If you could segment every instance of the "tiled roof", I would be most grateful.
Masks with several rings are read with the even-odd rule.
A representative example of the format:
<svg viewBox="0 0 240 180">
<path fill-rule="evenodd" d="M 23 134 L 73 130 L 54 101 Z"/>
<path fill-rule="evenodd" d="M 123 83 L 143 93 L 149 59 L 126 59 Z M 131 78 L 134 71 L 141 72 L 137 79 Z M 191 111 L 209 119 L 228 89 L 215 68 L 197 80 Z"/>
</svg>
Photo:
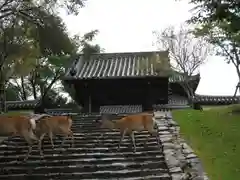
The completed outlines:
<svg viewBox="0 0 240 180">
<path fill-rule="evenodd" d="M 100 113 L 121 114 L 127 114 L 134 113 L 138 113 L 143 111 L 142 105 L 109 105 L 107 106 L 101 106 L 100 109 Z M 169 98 L 168 104 L 166 105 L 164 105 L 164 107 L 168 107 L 168 109 L 175 108 L 184 108 L 189 107 L 188 102 L 186 97 L 183 97 L 174 95 L 170 95 Z M 156 109 L 160 110 L 162 106 L 163 109 L 163 106 L 159 105 L 153 105 L 153 107 L 159 107 Z"/>
<path fill-rule="evenodd" d="M 99 79 L 108 78 L 120 78 L 124 77 L 159 76 L 158 72 L 157 72 L 156 68 L 152 62 L 153 55 L 156 55 L 161 60 L 169 63 L 168 51 L 157 51 L 153 52 L 148 52 L 126 53 L 109 53 L 95 54 L 91 56 L 90 60 L 83 59 L 83 56 L 82 56 L 72 64 L 72 68 L 68 71 L 66 75 L 70 76 L 74 74 L 74 78 L 79 79 L 86 79 L 95 78 Z M 167 76 L 162 74 L 161 76 Z"/>
<path fill-rule="evenodd" d="M 131 77 L 135 77 L 158 76 L 154 68 L 153 64 L 151 64 L 151 57 L 154 53 L 158 53 L 160 58 L 164 58 L 168 60 L 168 52 L 166 51 L 159 52 L 158 50 L 154 52 L 146 52 L 124 53 L 106 53 L 96 54 L 92 55 L 90 60 L 84 60 L 82 54 L 76 59 L 68 70 L 65 76 L 65 79 L 93 79 L 114 78 Z M 184 80 L 184 76 L 177 72 L 178 73 L 172 73 L 169 78 L 169 82 L 178 82 Z M 191 77 L 194 80 L 199 80 L 200 77 L 199 74 Z M 145 63 L 145 66 L 140 65 Z"/>
<path fill-rule="evenodd" d="M 113 105 L 111 106 L 101 106 L 100 109 L 100 113 L 107 113 L 114 114 L 118 114 L 122 113 L 120 114 L 136 113 L 142 112 L 142 106 L 140 105 Z"/>
<path fill-rule="evenodd" d="M 59 147 L 61 143 L 61 139 L 54 139 L 55 149 L 52 149 L 48 139 L 44 140 L 44 158 L 40 158 L 38 149 L 36 144 L 33 148 L 33 152 L 27 161 L 23 163 L 21 160 L 23 159 L 27 148 L 26 144 L 21 138 L 10 138 L 0 145 L 0 164 L 1 168 L 0 175 L 0 179 L 40 179 L 44 180 L 55 179 L 61 180 L 66 179 L 77 180 L 81 179 L 88 180 L 92 179 L 103 180 L 118 179 L 135 180 L 139 179 L 158 180 L 171 180 L 170 173 L 164 158 L 164 154 L 158 146 L 154 137 L 149 137 L 146 146 L 143 145 L 149 135 L 147 132 L 143 132 L 135 133 L 137 149 L 137 153 L 133 153 L 131 142 L 126 138 L 122 144 L 119 153 L 116 148 L 120 137 L 119 131 L 100 130 L 95 120 L 99 117 L 93 116 L 73 116 L 73 125 L 72 129 L 74 133 L 75 139 L 74 148 L 68 148 L 69 142 L 66 142 L 63 149 Z M 97 144 L 97 141 L 100 135 L 100 131 L 106 132 L 103 137 L 102 143 Z M 164 134 L 165 129 L 159 129 L 159 134 Z"/>
<path fill-rule="evenodd" d="M 185 76 L 178 72 L 176 72 L 178 73 L 174 72 L 170 75 L 169 80 L 170 83 L 179 82 L 183 82 L 185 80 Z M 200 79 L 200 74 L 196 74 L 196 75 L 191 76 L 190 80 L 195 81 L 197 81 L 198 84 Z"/>
<path fill-rule="evenodd" d="M 193 97 L 193 101 L 197 103 L 211 105 L 225 105 L 229 104 L 238 103 L 240 102 L 240 96 L 232 97 L 234 96 L 212 96 L 200 95 L 196 95 Z"/>
<path fill-rule="evenodd" d="M 17 109 L 26 109 L 30 108 L 31 109 L 35 107 L 37 105 L 38 101 L 39 100 L 28 100 L 24 101 L 6 101 L 6 103 L 8 110 Z"/>
<path fill-rule="evenodd" d="M 184 97 L 176 95 L 169 95 L 168 100 L 168 104 L 171 105 L 188 105 L 188 101 L 186 97 Z"/>
</svg>

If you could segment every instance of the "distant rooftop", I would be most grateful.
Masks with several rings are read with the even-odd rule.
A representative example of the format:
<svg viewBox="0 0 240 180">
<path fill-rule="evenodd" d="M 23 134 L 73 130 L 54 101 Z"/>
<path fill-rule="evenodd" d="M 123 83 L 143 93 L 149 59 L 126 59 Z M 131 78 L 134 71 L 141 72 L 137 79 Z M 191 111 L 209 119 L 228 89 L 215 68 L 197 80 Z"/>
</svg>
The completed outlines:
<svg viewBox="0 0 240 180">
<path fill-rule="evenodd" d="M 65 79 L 77 79 L 81 80 L 86 79 L 99 79 L 120 78 L 143 77 L 155 77 L 160 76 L 153 64 L 151 59 L 153 55 L 157 55 L 162 62 L 166 61 L 170 63 L 168 55 L 168 51 L 151 51 L 147 52 L 137 52 L 115 53 L 103 53 L 95 54 L 91 55 L 89 59 L 84 59 L 84 55 L 79 55 L 79 57 L 73 62 L 71 66 L 66 73 Z M 183 80 L 183 76 L 179 73 L 174 73 L 169 77 L 170 82 L 175 82 Z M 196 78 L 200 78 L 197 75 Z M 163 76 L 165 75 L 160 75 Z"/>
</svg>

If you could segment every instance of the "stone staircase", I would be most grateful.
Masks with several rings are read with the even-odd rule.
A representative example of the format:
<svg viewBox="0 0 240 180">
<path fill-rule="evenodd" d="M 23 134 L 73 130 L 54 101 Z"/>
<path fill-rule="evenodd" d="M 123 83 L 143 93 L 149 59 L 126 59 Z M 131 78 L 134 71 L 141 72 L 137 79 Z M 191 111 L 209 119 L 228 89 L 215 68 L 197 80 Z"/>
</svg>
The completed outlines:
<svg viewBox="0 0 240 180">
<path fill-rule="evenodd" d="M 135 133 L 137 149 L 136 153 L 132 153 L 132 145 L 129 137 L 126 137 L 122 144 L 119 152 L 117 151 L 117 147 L 120 136 L 118 131 L 99 130 L 95 121 L 98 115 L 74 115 L 73 118 L 74 121 L 72 130 L 75 134 L 75 145 L 73 149 L 69 147 L 69 141 L 66 142 L 64 148 L 60 148 L 61 139 L 55 137 L 55 150 L 52 149 L 48 139 L 45 139 L 44 146 L 43 145 L 45 157 L 41 158 L 37 149 L 37 146 L 34 146 L 32 154 L 26 162 L 22 162 L 22 161 L 27 150 L 26 143 L 21 139 L 17 137 L 8 139 L 2 142 L 0 146 L 0 180 L 13 179 L 24 180 L 37 178 L 43 180 L 57 179 L 59 180 L 64 179 L 73 180 L 77 179 L 86 180 L 103 180 L 110 179 L 139 180 L 143 179 L 154 180 L 170 180 L 172 179 L 164 157 L 163 148 L 159 149 L 154 137 L 149 138 L 146 147 L 144 144 L 148 133 L 146 132 Z M 105 131 L 102 141 L 99 145 L 97 140 L 101 133 L 100 131 Z"/>
</svg>

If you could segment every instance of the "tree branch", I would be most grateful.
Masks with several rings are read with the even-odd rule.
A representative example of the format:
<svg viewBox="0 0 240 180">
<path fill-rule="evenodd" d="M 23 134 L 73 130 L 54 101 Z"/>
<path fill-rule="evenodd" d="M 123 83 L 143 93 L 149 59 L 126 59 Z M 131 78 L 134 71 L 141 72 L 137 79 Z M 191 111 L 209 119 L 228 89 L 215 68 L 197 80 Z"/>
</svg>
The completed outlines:
<svg viewBox="0 0 240 180">
<path fill-rule="evenodd" d="M 14 14 L 13 12 L 8 12 L 10 13 L 6 13 L 2 15 L 0 15 L 0 20 L 4 19 L 4 18 Z"/>
<path fill-rule="evenodd" d="M 51 82 L 46 89 L 45 91 L 44 89 L 44 93 L 41 99 L 41 100 L 45 100 L 44 99 L 46 96 L 48 92 L 52 87 L 53 85 L 60 77 L 61 68 L 60 67 L 57 71 L 55 76 Z"/>
<path fill-rule="evenodd" d="M 237 66 L 238 65 L 240 64 L 239 53 L 237 52 L 236 43 L 233 43 L 232 46 L 233 48 L 233 52 L 235 56 Z"/>
<path fill-rule="evenodd" d="M 234 57 L 230 54 L 232 53 L 228 52 L 227 48 L 224 47 L 224 45 L 220 44 L 219 45 L 221 48 L 226 54 L 230 59 L 232 63 L 233 63 L 235 67 L 237 67 L 237 63 L 235 62 Z"/>
<path fill-rule="evenodd" d="M 157 39 L 157 43 L 159 46 L 161 51 L 163 46 L 165 49 L 169 49 L 170 54 L 170 58 L 173 62 L 171 63 L 172 69 L 174 69 L 178 71 L 183 72 L 182 75 L 184 79 L 184 83 L 180 81 L 180 84 L 184 90 L 188 95 L 188 96 L 192 96 L 193 94 L 193 87 L 191 87 L 190 80 L 189 78 L 195 73 L 197 69 L 199 69 L 200 65 L 204 63 L 208 54 L 208 50 L 210 47 L 208 43 L 202 39 L 198 39 L 194 37 L 190 32 L 189 34 L 189 30 L 182 26 L 181 26 L 179 31 L 175 31 L 174 27 L 170 27 L 164 30 L 160 33 L 158 34 Z"/>
<path fill-rule="evenodd" d="M 5 0 L 1 6 L 0 7 L 0 12 L 2 12 L 2 9 L 10 3 L 14 1 L 15 0 Z"/>
</svg>

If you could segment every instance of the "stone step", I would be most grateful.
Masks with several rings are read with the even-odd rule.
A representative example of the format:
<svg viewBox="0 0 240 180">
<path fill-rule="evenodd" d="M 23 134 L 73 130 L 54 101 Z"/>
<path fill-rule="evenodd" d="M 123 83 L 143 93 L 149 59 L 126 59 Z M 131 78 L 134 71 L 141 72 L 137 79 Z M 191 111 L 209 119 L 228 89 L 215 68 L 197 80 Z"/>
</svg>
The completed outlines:
<svg viewBox="0 0 240 180">
<path fill-rule="evenodd" d="M 142 179 L 157 180 L 171 180 L 171 177 L 169 173 L 161 147 L 159 148 L 155 137 L 151 137 L 147 132 L 139 132 L 135 133 L 137 152 L 133 152 L 131 140 L 129 136 L 126 136 L 121 145 L 119 152 L 117 148 L 119 141 L 120 135 L 118 131 L 103 130 L 98 128 L 98 125 L 95 121 L 98 116 L 73 116 L 74 143 L 74 147 L 68 147 L 71 141 L 67 141 L 62 149 L 60 146 L 61 138 L 55 137 L 54 142 L 55 147 L 53 150 L 47 136 L 44 140 L 43 149 L 44 157 L 40 156 L 36 145 L 33 146 L 33 151 L 26 163 L 22 161 L 24 158 L 27 151 L 27 146 L 23 139 L 19 137 L 9 138 L 3 141 L 0 147 L 0 166 L 4 167 L 0 173 L 0 179 L 16 179 L 23 180 L 32 178 L 45 179 L 98 179 L 117 179 L 138 180 Z M 105 135 L 102 137 L 100 142 L 97 141 L 103 131 Z M 161 134 L 165 134 L 163 130 Z"/>
</svg>

